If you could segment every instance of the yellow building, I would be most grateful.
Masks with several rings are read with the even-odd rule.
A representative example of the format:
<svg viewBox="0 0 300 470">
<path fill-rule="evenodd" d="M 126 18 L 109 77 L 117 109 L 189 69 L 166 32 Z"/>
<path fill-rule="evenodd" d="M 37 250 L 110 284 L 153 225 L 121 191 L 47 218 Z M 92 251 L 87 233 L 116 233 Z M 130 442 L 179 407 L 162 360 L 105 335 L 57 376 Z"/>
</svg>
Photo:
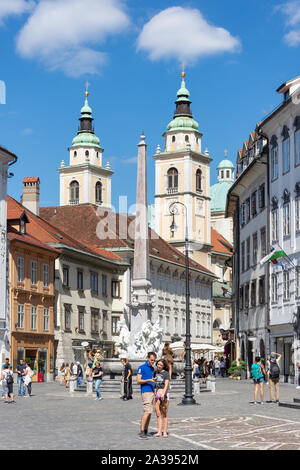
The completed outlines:
<svg viewBox="0 0 300 470">
<path fill-rule="evenodd" d="M 155 228 L 162 238 L 171 243 L 179 249 L 183 251 L 185 240 L 185 229 L 187 225 L 191 253 L 190 254 L 197 262 L 210 269 L 211 232 L 210 227 L 210 165 L 211 159 L 208 151 L 202 152 L 202 134 L 198 131 L 199 125 L 193 118 L 190 106 L 191 102 L 189 98 L 190 94 L 185 85 L 185 72 L 182 72 L 181 88 L 177 92 L 176 108 L 174 118 L 167 126 L 167 130 L 163 135 L 165 142 L 165 147 L 162 153 L 158 145 L 155 156 Z M 170 212 L 170 205 L 175 202 L 181 202 L 175 206 L 175 212 L 173 229 L 170 228 L 173 218 Z"/>
<path fill-rule="evenodd" d="M 55 302 L 54 279 L 54 262 L 59 253 L 55 250 L 41 241 L 42 235 L 36 230 L 34 236 L 28 234 L 26 228 L 29 222 L 25 209 L 13 199 L 8 196 L 7 207 L 9 254 L 10 309 L 11 355 L 11 360 L 15 369 L 20 359 L 29 360 L 36 371 L 32 381 L 38 381 L 38 372 L 43 373 L 43 381 L 53 380 L 54 368 L 54 308 Z"/>
<path fill-rule="evenodd" d="M 77 136 L 73 139 L 72 146 L 68 149 L 70 154 L 69 162 L 69 166 L 66 166 L 64 161 L 61 162 L 61 166 L 58 170 L 60 174 L 60 206 L 89 203 L 105 207 L 106 208 L 111 208 L 111 177 L 113 173 L 110 169 L 109 163 L 107 163 L 105 169 L 102 165 L 102 155 L 104 150 L 100 145 L 100 139 L 94 134 L 92 110 L 88 104 L 88 93 L 86 90 L 85 97 L 85 103 L 81 110 L 80 124 Z"/>
</svg>

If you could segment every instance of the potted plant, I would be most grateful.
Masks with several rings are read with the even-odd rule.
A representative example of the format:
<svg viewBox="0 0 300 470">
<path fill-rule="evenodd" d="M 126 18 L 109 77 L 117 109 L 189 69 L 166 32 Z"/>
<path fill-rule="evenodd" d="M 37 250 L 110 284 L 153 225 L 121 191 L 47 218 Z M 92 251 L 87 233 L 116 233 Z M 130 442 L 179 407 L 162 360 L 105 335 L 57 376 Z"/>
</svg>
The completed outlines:
<svg viewBox="0 0 300 470">
<path fill-rule="evenodd" d="M 237 361 L 233 361 L 230 368 L 228 369 L 229 377 L 237 380 L 245 379 L 246 377 L 246 370 L 245 363 L 244 361 L 240 361 L 239 366 Z"/>
</svg>

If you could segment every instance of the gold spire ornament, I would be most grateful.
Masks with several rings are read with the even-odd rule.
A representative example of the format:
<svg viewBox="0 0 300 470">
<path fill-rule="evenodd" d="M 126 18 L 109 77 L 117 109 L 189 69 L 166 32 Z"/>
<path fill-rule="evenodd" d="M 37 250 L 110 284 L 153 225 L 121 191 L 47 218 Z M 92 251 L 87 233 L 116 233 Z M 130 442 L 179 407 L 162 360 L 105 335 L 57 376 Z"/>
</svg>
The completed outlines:
<svg viewBox="0 0 300 470">
<path fill-rule="evenodd" d="M 228 150 L 223 151 L 225 152 L 225 159 L 227 159 L 227 156 Z"/>
<path fill-rule="evenodd" d="M 182 77 L 184 79 L 186 75 L 185 70 L 184 71 L 185 65 L 183 61 L 182 66 L 181 78 Z"/>
<path fill-rule="evenodd" d="M 86 81 L 86 89 L 85 94 L 86 100 L 88 98 L 89 94 L 88 89 L 89 85 L 90 85 L 88 81 Z"/>
</svg>

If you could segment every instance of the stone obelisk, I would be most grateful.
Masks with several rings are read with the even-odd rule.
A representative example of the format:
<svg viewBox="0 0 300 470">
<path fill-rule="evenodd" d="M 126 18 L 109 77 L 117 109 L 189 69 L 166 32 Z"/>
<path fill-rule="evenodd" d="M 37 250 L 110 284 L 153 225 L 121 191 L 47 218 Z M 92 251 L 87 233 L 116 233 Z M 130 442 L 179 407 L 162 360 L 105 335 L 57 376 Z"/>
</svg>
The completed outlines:
<svg viewBox="0 0 300 470">
<path fill-rule="evenodd" d="M 133 276 L 130 308 L 131 312 L 130 330 L 133 334 L 140 331 L 142 326 L 147 320 L 151 320 L 151 312 L 153 304 L 153 296 L 150 291 L 151 287 L 150 277 L 148 223 L 147 185 L 147 169 L 145 136 L 141 135 L 141 140 L 138 145 L 138 158 L 137 181 L 136 206 L 135 231 L 134 259 L 133 268 Z"/>
</svg>

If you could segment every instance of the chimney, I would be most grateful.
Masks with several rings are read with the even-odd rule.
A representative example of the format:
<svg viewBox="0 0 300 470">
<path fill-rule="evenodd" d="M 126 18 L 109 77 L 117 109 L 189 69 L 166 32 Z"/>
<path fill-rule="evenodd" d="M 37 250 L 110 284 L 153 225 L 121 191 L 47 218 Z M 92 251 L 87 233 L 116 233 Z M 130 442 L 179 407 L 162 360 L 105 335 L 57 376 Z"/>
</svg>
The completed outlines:
<svg viewBox="0 0 300 470">
<path fill-rule="evenodd" d="M 21 200 L 22 205 L 35 214 L 39 216 L 40 201 L 39 197 L 40 193 L 40 182 L 39 177 L 25 177 L 23 180 L 23 192 Z"/>
</svg>

